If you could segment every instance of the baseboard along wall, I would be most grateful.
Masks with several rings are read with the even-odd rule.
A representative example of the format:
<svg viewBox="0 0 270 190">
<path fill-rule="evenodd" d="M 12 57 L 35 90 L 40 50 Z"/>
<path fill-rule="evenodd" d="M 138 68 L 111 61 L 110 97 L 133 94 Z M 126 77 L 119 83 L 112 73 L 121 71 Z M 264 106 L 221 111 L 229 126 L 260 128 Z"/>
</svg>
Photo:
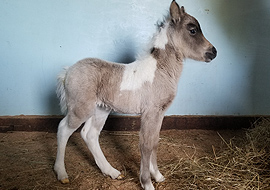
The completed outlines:
<svg viewBox="0 0 270 190">
<path fill-rule="evenodd" d="M 180 130 L 187 129 L 195 129 L 214 130 L 235 129 L 248 128 L 252 126 L 254 122 L 259 120 L 264 117 L 270 117 L 270 116 L 165 116 L 162 126 L 162 130 L 176 129 Z M 27 115 L 21 115 L 19 116 L 0 116 L 0 132 L 17 131 L 34 131 L 53 132 L 57 132 L 57 127 L 63 116 L 45 116 L 35 115 L 31 116 Z M 140 128 L 140 116 L 125 116 L 111 115 L 107 120 L 103 130 L 114 131 L 138 131 Z"/>
</svg>

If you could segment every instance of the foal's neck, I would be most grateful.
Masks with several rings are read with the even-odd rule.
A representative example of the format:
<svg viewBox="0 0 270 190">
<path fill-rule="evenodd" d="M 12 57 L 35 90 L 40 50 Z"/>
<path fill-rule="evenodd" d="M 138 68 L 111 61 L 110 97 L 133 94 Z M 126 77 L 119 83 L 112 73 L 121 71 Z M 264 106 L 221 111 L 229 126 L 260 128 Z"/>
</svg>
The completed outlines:
<svg viewBox="0 0 270 190">
<path fill-rule="evenodd" d="M 175 49 L 172 45 L 168 44 L 166 44 L 164 49 L 153 47 L 151 51 L 151 55 L 157 60 L 157 67 L 159 71 L 160 72 L 165 74 L 169 77 L 173 79 L 178 81 L 179 78 L 182 70 L 183 56 L 180 52 Z"/>
</svg>

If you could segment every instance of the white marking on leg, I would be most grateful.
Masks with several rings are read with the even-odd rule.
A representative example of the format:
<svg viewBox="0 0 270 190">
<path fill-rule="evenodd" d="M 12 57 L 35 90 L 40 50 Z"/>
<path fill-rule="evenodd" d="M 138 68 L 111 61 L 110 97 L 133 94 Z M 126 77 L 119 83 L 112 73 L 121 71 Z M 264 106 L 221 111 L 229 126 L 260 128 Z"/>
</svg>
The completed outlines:
<svg viewBox="0 0 270 190">
<path fill-rule="evenodd" d="M 130 90 L 132 91 L 140 88 L 145 82 L 149 82 L 152 84 L 153 81 L 155 76 L 155 72 L 157 67 L 157 61 L 150 54 L 148 57 L 142 60 L 138 60 L 132 63 L 125 65 L 125 69 L 123 75 L 122 81 L 120 87 L 120 91 L 126 90 Z"/>
<path fill-rule="evenodd" d="M 57 174 L 58 180 L 62 180 L 60 181 L 64 183 L 67 182 L 68 184 L 68 176 L 65 167 L 64 161 L 66 145 L 68 140 L 71 135 L 76 129 L 69 128 L 68 126 L 67 119 L 67 115 L 64 119 L 63 118 L 59 124 L 57 136 L 57 142 L 58 144 L 56 161 L 55 162 L 54 169 Z"/>
<path fill-rule="evenodd" d="M 102 110 L 102 109 L 97 107 L 96 109 L 96 113 L 91 118 L 87 120 L 81 132 L 82 137 L 86 143 L 94 158 L 97 165 L 100 169 L 104 175 L 109 175 L 113 179 L 115 179 L 119 177 L 121 173 L 117 170 L 112 167 L 106 159 L 100 147 L 99 142 L 99 136 L 100 132 L 102 129 L 108 115 L 110 111 L 106 110 Z"/>
</svg>

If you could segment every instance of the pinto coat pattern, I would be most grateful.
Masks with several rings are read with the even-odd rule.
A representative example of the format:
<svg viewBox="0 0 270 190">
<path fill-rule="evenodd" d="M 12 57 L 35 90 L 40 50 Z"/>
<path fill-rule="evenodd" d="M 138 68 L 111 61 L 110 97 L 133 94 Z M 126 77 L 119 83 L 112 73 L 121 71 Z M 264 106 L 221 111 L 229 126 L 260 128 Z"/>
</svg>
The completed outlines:
<svg viewBox="0 0 270 190">
<path fill-rule="evenodd" d="M 157 149 L 160 129 L 165 112 L 172 102 L 176 94 L 178 81 L 182 70 L 182 62 L 187 58 L 208 62 L 212 60 L 216 57 L 217 52 L 213 45 L 204 38 L 198 21 L 193 17 L 186 13 L 184 7 L 179 7 L 177 3 L 173 0 L 170 6 L 170 14 L 160 26 L 157 32 L 153 38 L 153 44 L 151 49 L 147 55 L 129 64 L 123 64 L 108 62 L 103 60 L 91 58 L 83 59 L 64 71 L 60 76 L 59 74 L 57 93 L 59 97 L 62 111 L 66 112 L 66 116 L 62 119 L 58 127 L 57 139 L 58 143 L 57 155 L 54 169 L 59 180 L 63 183 L 69 182 L 64 162 L 65 150 L 68 139 L 77 128 L 83 123 L 85 123 L 81 131 L 81 135 L 93 155 L 96 163 L 104 175 L 108 175 L 113 179 L 121 179 L 123 177 L 119 171 L 112 167 L 103 154 L 99 144 L 99 135 L 111 110 L 122 113 L 137 114 L 141 114 L 140 145 L 141 156 L 140 181 L 143 188 L 147 190 L 153 190 L 154 187 L 151 181 L 151 176 L 155 181 L 160 182 L 165 179 L 158 169 L 157 162 Z"/>
</svg>

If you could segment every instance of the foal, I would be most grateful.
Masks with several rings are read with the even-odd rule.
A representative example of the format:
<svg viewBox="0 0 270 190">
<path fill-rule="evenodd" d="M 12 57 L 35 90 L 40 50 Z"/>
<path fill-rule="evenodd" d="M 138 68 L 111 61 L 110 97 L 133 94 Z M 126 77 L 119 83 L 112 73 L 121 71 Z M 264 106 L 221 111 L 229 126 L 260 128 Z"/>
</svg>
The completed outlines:
<svg viewBox="0 0 270 190">
<path fill-rule="evenodd" d="M 151 176 L 155 181 L 160 182 L 165 179 L 159 171 L 157 164 L 157 149 L 160 129 L 165 112 L 173 100 L 176 94 L 178 80 L 182 70 L 182 63 L 185 58 L 189 58 L 201 61 L 209 62 L 216 57 L 217 52 L 213 45 L 207 41 L 203 35 L 199 24 L 197 20 L 185 12 L 184 7 L 179 7 L 177 3 L 173 0 L 170 6 L 170 15 L 159 28 L 159 30 L 153 39 L 153 43 L 152 48 L 146 56 L 129 64 L 120 64 L 92 58 L 87 58 L 76 63 L 59 76 L 57 93 L 60 99 L 61 108 L 63 112 L 67 112 L 66 116 L 60 122 L 57 135 L 58 141 L 57 157 L 54 168 L 59 180 L 63 183 L 69 182 L 64 163 L 65 148 L 68 140 L 71 135 L 81 124 L 85 122 L 81 135 L 93 155 L 96 163 L 104 175 L 108 175 L 113 179 L 120 179 L 123 177 L 120 172 L 111 166 L 106 159 L 103 154 L 99 144 L 99 135 L 108 116 L 111 110 L 122 113 L 137 114 L 141 114 L 140 146 L 141 156 L 140 181 L 143 188 L 147 190 L 153 190 L 154 187 L 151 181 Z"/>
</svg>

